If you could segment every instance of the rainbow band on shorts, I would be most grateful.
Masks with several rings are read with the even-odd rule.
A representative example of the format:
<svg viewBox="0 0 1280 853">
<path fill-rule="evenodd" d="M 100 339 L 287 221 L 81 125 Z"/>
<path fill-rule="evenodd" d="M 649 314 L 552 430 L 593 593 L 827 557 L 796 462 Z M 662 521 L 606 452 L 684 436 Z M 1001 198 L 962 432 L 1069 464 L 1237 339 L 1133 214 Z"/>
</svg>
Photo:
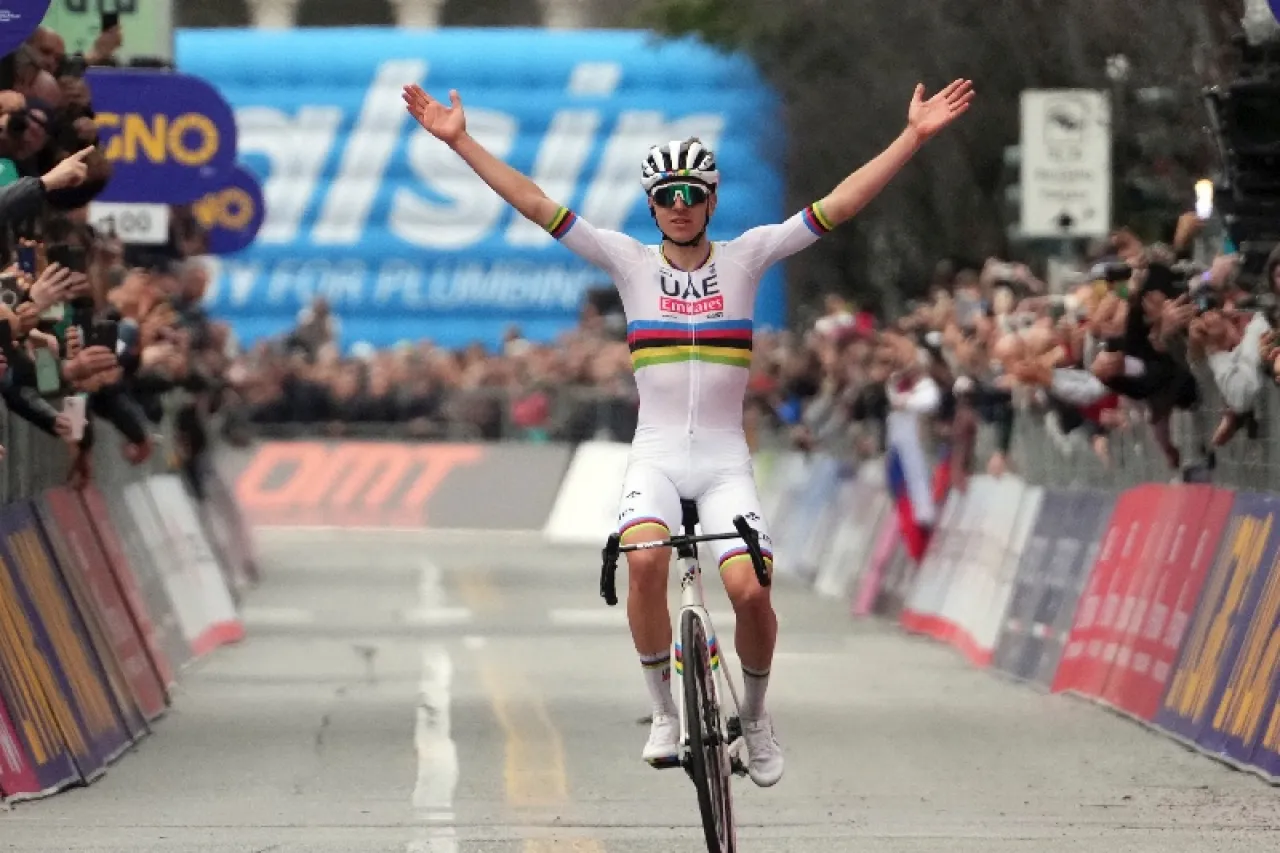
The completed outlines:
<svg viewBox="0 0 1280 853">
<path fill-rule="evenodd" d="M 620 528 L 619 533 L 620 541 L 631 531 L 641 527 L 652 526 L 658 528 L 664 535 L 669 536 L 670 530 L 663 520 L 655 517 L 639 517 L 630 520 Z"/>
<path fill-rule="evenodd" d="M 744 546 L 728 551 L 721 559 L 719 565 L 720 570 L 723 571 L 726 565 L 731 561 L 741 559 L 745 559 L 750 561 L 750 551 Z M 765 566 L 768 571 L 772 572 L 773 556 L 770 550 L 761 547 L 761 552 L 764 559 Z"/>
</svg>

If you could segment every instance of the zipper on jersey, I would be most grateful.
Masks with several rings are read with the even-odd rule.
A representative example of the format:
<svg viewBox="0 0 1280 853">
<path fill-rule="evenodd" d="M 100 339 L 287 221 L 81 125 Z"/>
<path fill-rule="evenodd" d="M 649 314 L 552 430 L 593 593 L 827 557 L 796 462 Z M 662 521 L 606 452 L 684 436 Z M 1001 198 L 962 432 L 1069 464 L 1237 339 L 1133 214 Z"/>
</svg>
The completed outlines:
<svg viewBox="0 0 1280 853">
<path fill-rule="evenodd" d="M 692 437 L 694 430 L 696 404 L 698 399 L 696 386 L 699 375 L 696 348 L 698 344 L 696 333 L 696 315 L 690 312 L 689 316 L 691 344 L 694 349 L 689 362 L 690 373 L 689 378 L 689 408 L 688 435 Z M 688 272 L 688 279 L 689 291 L 693 290 L 692 272 Z"/>
<path fill-rule="evenodd" d="M 685 454 L 686 475 L 691 475 L 694 468 L 694 429 L 695 411 L 698 406 L 698 380 L 699 376 L 698 365 L 698 321 L 695 314 L 689 314 L 689 343 L 695 350 L 690 352 L 689 367 L 689 432 L 685 436 L 689 449 Z M 694 287 L 694 274 L 689 273 L 689 288 L 691 292 Z"/>
</svg>

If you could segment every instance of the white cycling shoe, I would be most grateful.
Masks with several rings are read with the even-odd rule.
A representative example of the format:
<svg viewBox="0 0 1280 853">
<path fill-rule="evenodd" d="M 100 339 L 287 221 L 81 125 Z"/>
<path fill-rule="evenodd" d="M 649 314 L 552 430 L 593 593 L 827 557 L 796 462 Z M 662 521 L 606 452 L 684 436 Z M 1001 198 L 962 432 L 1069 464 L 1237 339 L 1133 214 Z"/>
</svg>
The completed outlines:
<svg viewBox="0 0 1280 853">
<path fill-rule="evenodd" d="M 678 715 L 654 714 L 649 737 L 642 754 L 643 760 L 655 766 L 666 766 L 679 762 L 680 728 Z"/>
<path fill-rule="evenodd" d="M 784 761 L 782 752 L 773 730 L 771 719 L 767 713 L 760 718 L 753 720 L 742 720 L 743 732 L 748 758 L 748 773 L 753 782 L 760 787 L 769 787 L 774 785 L 783 777 Z"/>
</svg>

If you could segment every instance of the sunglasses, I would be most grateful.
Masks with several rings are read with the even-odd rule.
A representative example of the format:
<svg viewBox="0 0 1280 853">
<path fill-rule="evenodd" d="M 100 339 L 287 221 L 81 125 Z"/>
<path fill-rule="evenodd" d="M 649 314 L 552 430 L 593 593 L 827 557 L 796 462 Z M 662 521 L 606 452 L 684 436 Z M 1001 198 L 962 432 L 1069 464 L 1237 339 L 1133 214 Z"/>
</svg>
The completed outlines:
<svg viewBox="0 0 1280 853">
<path fill-rule="evenodd" d="M 708 199 L 709 193 L 708 189 L 700 185 L 688 183 L 675 183 L 663 185 L 652 192 L 652 199 L 657 206 L 664 208 L 670 208 L 674 206 L 677 198 L 682 198 L 686 207 L 692 207 L 703 203 Z"/>
</svg>

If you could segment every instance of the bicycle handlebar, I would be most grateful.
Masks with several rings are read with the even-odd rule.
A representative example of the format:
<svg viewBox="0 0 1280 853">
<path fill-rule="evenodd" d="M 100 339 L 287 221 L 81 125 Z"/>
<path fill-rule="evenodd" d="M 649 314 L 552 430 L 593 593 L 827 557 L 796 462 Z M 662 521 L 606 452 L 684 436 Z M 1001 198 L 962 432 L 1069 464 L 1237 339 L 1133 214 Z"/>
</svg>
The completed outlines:
<svg viewBox="0 0 1280 853">
<path fill-rule="evenodd" d="M 759 534 L 741 514 L 732 519 L 737 533 L 672 536 L 665 540 L 621 545 L 619 533 L 610 534 L 602 553 L 603 562 L 600 585 L 600 594 L 608 606 L 615 606 L 618 602 L 615 579 L 618 556 L 624 552 L 654 549 L 664 547 L 676 547 L 703 542 L 739 538 L 745 543 L 758 581 L 762 587 L 769 587 L 771 582 L 759 544 Z"/>
</svg>

